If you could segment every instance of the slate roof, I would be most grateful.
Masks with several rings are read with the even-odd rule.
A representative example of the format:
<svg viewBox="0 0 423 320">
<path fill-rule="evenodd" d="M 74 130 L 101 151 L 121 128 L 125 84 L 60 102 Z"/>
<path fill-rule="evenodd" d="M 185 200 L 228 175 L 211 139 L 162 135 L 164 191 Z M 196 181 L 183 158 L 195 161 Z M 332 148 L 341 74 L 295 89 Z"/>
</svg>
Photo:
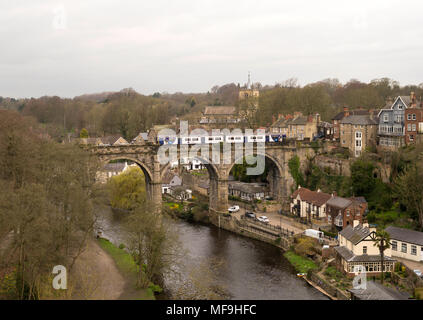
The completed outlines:
<svg viewBox="0 0 423 320">
<path fill-rule="evenodd" d="M 341 120 L 341 124 L 345 124 L 362 125 L 374 125 L 378 124 L 376 121 L 371 119 L 369 114 L 367 112 L 367 115 L 352 115 L 345 117 Z"/>
<path fill-rule="evenodd" d="M 327 205 L 328 205 L 342 209 L 346 208 L 347 207 L 352 204 L 352 201 L 348 199 L 336 196 L 333 197 L 332 197 L 327 201 Z"/>
<path fill-rule="evenodd" d="M 372 281 L 366 281 L 366 289 L 349 289 L 348 291 L 352 293 L 358 300 L 407 300 L 409 296 L 407 293 L 401 293 L 391 288 L 386 287 L 376 282 Z"/>
<path fill-rule="evenodd" d="M 301 200 L 311 203 L 315 205 L 320 206 L 326 203 L 331 197 L 331 195 L 323 192 L 316 191 L 312 191 L 306 188 L 297 188 L 299 189 L 295 190 L 291 196 L 291 198 L 295 199 L 299 193 Z"/>
<path fill-rule="evenodd" d="M 304 116 L 301 116 L 297 117 L 289 121 L 288 124 L 299 125 L 303 125 L 307 124 L 307 122 L 308 118 Z"/>
<path fill-rule="evenodd" d="M 103 144 L 113 145 L 121 136 L 119 135 L 109 135 L 111 136 L 102 137 L 101 140 Z M 124 141 L 125 142 L 127 143 L 125 139 L 122 138 Z"/>
<path fill-rule="evenodd" d="M 353 115 L 369 115 L 369 111 L 362 109 L 359 109 L 355 110 L 350 110 L 348 111 L 350 116 Z M 344 111 L 342 111 L 340 112 L 331 119 L 333 120 L 342 120 L 344 117 Z"/>
<path fill-rule="evenodd" d="M 228 183 L 229 187 L 229 189 L 239 190 L 239 191 L 251 194 L 258 193 L 266 192 L 268 187 L 264 184 L 256 183 L 246 183 L 237 181 L 233 181 Z"/>
<path fill-rule="evenodd" d="M 423 232 L 420 232 L 412 230 L 390 226 L 385 229 L 385 231 L 389 233 L 391 239 L 397 240 L 418 245 L 423 246 Z"/>
<path fill-rule="evenodd" d="M 282 128 L 286 128 L 287 126 L 287 120 L 283 117 L 281 117 L 281 118 L 274 122 L 271 126 L 272 127 Z"/>
<path fill-rule="evenodd" d="M 206 106 L 204 112 L 205 115 L 234 115 L 236 111 L 236 108 L 233 106 Z"/>
<path fill-rule="evenodd" d="M 350 225 L 343 229 L 339 234 L 346 238 L 347 240 L 351 241 L 354 245 L 358 243 L 365 238 L 370 235 L 370 231 L 368 227 L 362 227 L 364 226 L 360 224 L 354 228 Z"/>
<path fill-rule="evenodd" d="M 122 172 L 125 167 L 126 163 L 122 162 L 117 162 L 119 163 L 110 163 L 106 164 L 103 168 L 103 171 L 110 172 Z"/>
<path fill-rule="evenodd" d="M 342 246 L 336 246 L 338 247 L 334 247 L 334 249 L 342 258 L 348 262 L 379 262 L 381 258 L 380 255 L 369 255 L 365 254 L 361 255 L 354 255 L 354 253 L 346 247 Z M 384 258 L 385 261 L 394 261 L 396 260 L 390 257 L 386 256 Z"/>
</svg>

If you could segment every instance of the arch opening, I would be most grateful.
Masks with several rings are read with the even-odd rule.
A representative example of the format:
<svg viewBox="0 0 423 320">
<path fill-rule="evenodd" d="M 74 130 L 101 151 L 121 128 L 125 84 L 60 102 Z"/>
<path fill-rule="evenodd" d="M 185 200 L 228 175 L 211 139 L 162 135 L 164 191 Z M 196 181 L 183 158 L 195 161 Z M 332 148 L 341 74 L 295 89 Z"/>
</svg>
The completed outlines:
<svg viewBox="0 0 423 320">
<path fill-rule="evenodd" d="M 264 172 L 258 175 L 247 175 L 247 167 L 255 167 L 256 164 L 249 165 L 245 156 L 232 164 L 229 170 L 228 194 L 229 200 L 239 200 L 245 202 L 255 208 L 258 202 L 269 201 L 281 202 L 282 194 L 282 180 L 283 176 L 282 169 L 277 161 L 272 157 L 270 155 L 264 154 L 265 165 Z M 242 164 L 237 164 L 237 162 L 242 162 Z"/>
</svg>

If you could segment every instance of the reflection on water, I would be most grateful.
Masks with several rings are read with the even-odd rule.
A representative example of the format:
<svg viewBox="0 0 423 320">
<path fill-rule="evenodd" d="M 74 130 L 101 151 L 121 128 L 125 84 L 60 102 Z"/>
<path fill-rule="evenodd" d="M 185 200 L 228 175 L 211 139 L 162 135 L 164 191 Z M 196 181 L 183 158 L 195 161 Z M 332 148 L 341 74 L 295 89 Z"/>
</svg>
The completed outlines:
<svg viewBox="0 0 423 320">
<path fill-rule="evenodd" d="M 175 221 L 179 234 L 180 240 L 188 254 L 184 258 L 184 265 L 193 265 L 204 259 L 216 259 L 223 260 L 224 264 L 219 273 L 220 282 L 224 284 L 231 299 L 328 299 L 324 295 L 309 285 L 303 280 L 296 277 L 295 270 L 283 256 L 281 250 L 271 245 L 231 233 L 213 226 L 193 224 L 182 221 Z M 117 245 L 124 243 L 124 232 L 121 227 L 118 218 L 109 210 L 102 210 L 98 222 L 103 232 L 103 236 Z M 172 284 L 168 284 L 171 291 Z"/>
</svg>

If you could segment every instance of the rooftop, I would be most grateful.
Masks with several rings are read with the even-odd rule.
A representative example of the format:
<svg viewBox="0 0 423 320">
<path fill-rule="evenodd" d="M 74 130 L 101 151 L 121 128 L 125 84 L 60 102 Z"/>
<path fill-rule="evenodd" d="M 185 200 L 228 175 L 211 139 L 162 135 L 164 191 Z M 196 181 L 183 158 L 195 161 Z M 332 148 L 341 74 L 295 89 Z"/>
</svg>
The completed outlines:
<svg viewBox="0 0 423 320">
<path fill-rule="evenodd" d="M 406 293 L 404 294 L 395 290 L 391 288 L 386 287 L 376 282 L 370 281 L 366 281 L 366 289 L 351 289 L 349 290 L 356 299 L 361 300 L 407 300 L 409 296 Z"/>
<path fill-rule="evenodd" d="M 354 244 L 357 244 L 368 236 L 369 236 L 371 232 L 369 228 L 365 227 L 361 224 L 360 224 L 353 228 L 350 224 L 339 233 L 341 235 Z"/>
<path fill-rule="evenodd" d="M 392 226 L 390 226 L 385 229 L 389 234 L 391 238 L 392 239 L 419 245 L 423 246 L 423 233 L 421 232 L 416 231 Z"/>
<path fill-rule="evenodd" d="M 336 196 L 332 196 L 327 202 L 327 206 L 328 205 L 342 209 L 347 207 L 352 204 L 352 201 L 348 199 Z"/>
<path fill-rule="evenodd" d="M 234 115 L 236 112 L 236 108 L 233 106 L 206 106 L 204 112 L 205 115 Z"/>
<path fill-rule="evenodd" d="M 367 112 L 367 115 L 352 115 L 345 117 L 341 120 L 341 124 L 345 124 L 362 125 L 376 125 L 377 123 L 375 120 L 371 119 L 369 114 Z"/>
<path fill-rule="evenodd" d="M 231 189 L 238 190 L 243 192 L 252 194 L 253 193 L 259 193 L 263 192 L 267 190 L 267 185 L 262 183 L 248 183 L 236 181 L 228 181 L 229 189 Z"/>
<path fill-rule="evenodd" d="M 302 200 L 315 205 L 320 206 L 326 203 L 331 197 L 331 195 L 320 191 L 312 191 L 306 188 L 301 187 L 294 191 L 294 192 L 291 196 L 291 198 L 295 198 L 299 195 L 301 199 Z"/>
</svg>

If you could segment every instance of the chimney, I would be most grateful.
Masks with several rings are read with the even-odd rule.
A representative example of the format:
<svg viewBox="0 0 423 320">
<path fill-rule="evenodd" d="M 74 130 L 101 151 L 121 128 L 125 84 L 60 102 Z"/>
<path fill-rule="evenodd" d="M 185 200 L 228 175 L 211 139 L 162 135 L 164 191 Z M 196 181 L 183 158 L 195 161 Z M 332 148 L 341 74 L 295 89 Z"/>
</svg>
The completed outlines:
<svg viewBox="0 0 423 320">
<path fill-rule="evenodd" d="M 332 197 L 338 196 L 337 195 L 336 191 L 333 191 L 332 193 Z"/>
<path fill-rule="evenodd" d="M 343 111 L 344 113 L 344 117 L 348 117 L 350 114 L 349 115 L 349 111 L 348 107 L 344 107 Z"/>
<path fill-rule="evenodd" d="M 412 92 L 410 93 L 411 107 L 416 107 L 416 101 L 417 103 L 416 98 L 415 92 Z"/>
<path fill-rule="evenodd" d="M 353 220 L 353 228 L 357 227 L 360 223 L 360 221 L 358 220 Z"/>
</svg>

